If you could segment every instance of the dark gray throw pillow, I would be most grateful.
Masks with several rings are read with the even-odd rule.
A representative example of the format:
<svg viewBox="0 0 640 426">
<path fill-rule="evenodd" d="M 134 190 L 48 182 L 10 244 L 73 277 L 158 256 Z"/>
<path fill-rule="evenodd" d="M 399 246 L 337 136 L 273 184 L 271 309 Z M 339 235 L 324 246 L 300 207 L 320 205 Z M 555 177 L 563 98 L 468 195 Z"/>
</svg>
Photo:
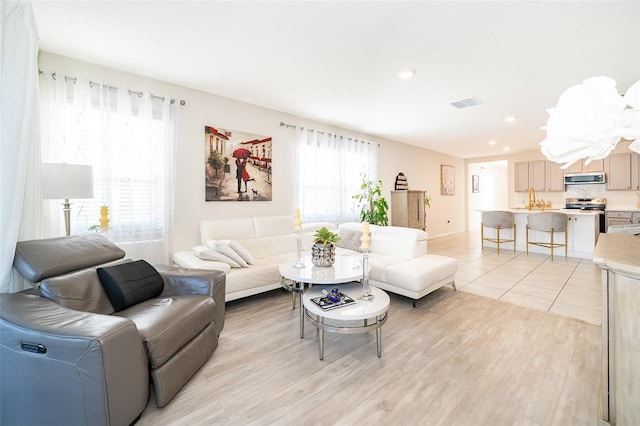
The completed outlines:
<svg viewBox="0 0 640 426">
<path fill-rule="evenodd" d="M 156 297 L 162 293 L 164 285 L 163 279 L 154 267 L 142 260 L 106 267 L 97 268 L 97 272 L 103 287 L 115 311 L 117 312 L 139 303 L 150 299 Z"/>
</svg>

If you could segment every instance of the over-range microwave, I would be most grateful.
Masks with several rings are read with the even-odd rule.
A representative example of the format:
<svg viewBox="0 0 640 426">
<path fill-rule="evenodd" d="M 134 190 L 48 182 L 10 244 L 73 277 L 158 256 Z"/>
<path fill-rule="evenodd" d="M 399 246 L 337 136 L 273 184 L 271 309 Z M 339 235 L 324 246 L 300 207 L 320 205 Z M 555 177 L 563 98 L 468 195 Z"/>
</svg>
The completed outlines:
<svg viewBox="0 0 640 426">
<path fill-rule="evenodd" d="M 606 183 L 605 172 L 591 172 L 589 173 L 571 173 L 565 174 L 564 179 L 564 183 L 568 185 L 575 184 L 602 184 Z"/>
</svg>

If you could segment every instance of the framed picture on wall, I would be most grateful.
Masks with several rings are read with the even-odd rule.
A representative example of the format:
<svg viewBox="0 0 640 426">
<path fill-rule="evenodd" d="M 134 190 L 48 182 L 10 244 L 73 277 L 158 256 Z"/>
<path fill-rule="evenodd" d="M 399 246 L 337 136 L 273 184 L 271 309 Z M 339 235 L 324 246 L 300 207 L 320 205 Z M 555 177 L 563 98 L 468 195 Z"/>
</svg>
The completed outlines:
<svg viewBox="0 0 640 426">
<path fill-rule="evenodd" d="M 453 166 L 445 165 L 441 165 L 441 195 L 455 195 L 455 169 Z"/>
<path fill-rule="evenodd" d="M 474 193 L 478 193 L 479 191 L 479 175 L 472 175 L 472 192 Z"/>
<path fill-rule="evenodd" d="M 205 201 L 272 201 L 272 138 L 210 126 L 205 126 L 204 131 Z"/>
</svg>

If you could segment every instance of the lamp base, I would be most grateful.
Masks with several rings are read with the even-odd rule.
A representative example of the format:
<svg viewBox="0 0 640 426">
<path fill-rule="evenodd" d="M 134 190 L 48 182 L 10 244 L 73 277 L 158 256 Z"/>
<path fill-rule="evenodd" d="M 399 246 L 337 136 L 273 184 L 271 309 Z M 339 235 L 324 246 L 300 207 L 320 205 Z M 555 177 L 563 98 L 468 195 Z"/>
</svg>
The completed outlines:
<svg viewBox="0 0 640 426">
<path fill-rule="evenodd" d="M 69 199 L 65 199 L 63 206 L 64 219 L 65 223 L 66 236 L 70 236 L 70 219 L 71 203 L 69 203 Z"/>
</svg>

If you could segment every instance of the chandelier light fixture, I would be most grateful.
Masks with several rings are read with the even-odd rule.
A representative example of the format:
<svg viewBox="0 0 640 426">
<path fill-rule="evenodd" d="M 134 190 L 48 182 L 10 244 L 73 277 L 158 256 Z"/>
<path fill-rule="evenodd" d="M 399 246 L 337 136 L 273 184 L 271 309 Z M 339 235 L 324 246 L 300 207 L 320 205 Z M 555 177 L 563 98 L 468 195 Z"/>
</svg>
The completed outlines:
<svg viewBox="0 0 640 426">
<path fill-rule="evenodd" d="M 628 148 L 640 154 L 640 81 L 633 84 L 623 96 L 618 93 L 615 80 L 604 75 L 587 79 L 582 83 L 568 88 L 560 97 L 556 107 L 548 109 L 549 117 L 546 127 L 547 138 L 540 143 L 541 149 L 546 158 L 557 163 L 563 163 L 562 168 L 566 168 L 583 158 L 586 164 L 608 156 L 622 138 L 633 141 Z"/>
</svg>

